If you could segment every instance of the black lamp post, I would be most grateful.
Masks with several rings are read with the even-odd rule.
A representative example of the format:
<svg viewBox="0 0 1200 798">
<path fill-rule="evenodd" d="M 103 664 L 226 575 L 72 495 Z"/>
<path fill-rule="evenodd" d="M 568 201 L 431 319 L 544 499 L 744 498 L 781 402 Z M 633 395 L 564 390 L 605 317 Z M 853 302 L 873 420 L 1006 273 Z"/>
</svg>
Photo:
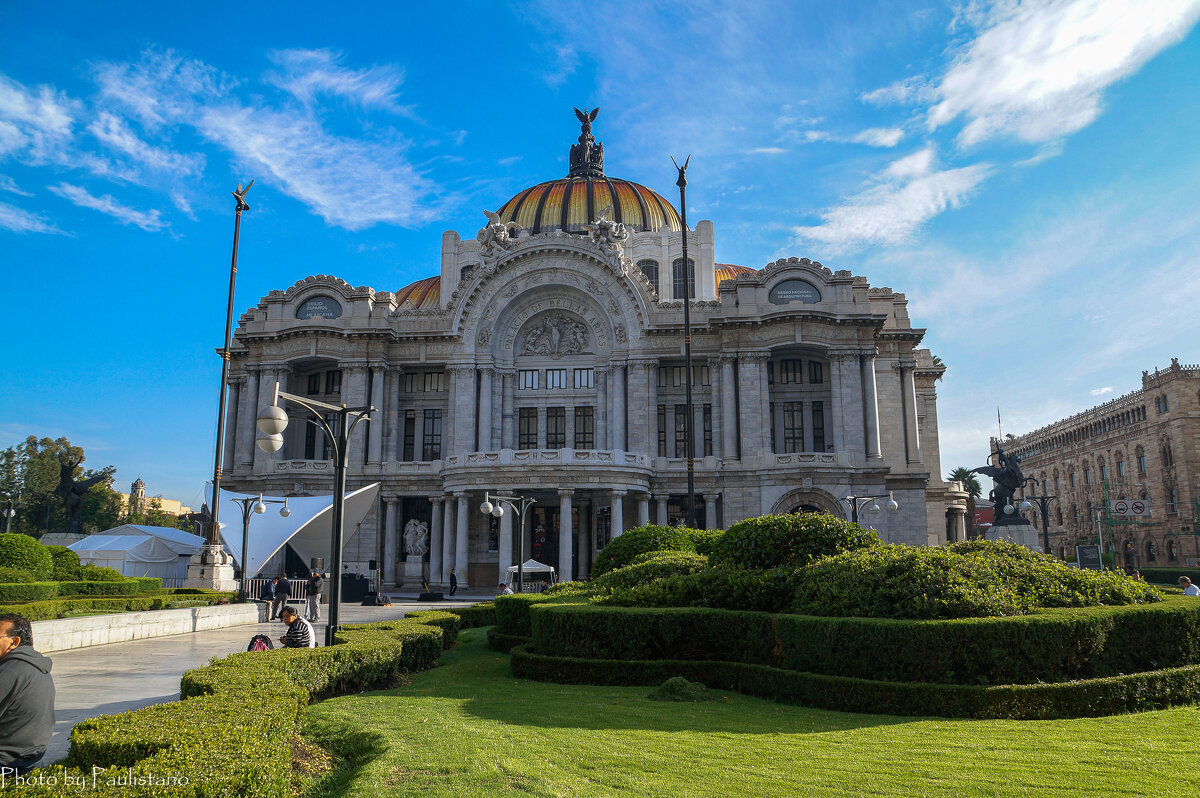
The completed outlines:
<svg viewBox="0 0 1200 798">
<path fill-rule="evenodd" d="M 841 501 L 846 503 L 851 508 L 852 518 L 852 523 L 858 524 L 859 514 L 861 509 L 866 506 L 867 502 L 872 502 L 871 512 L 879 512 L 880 508 L 873 500 L 884 498 L 889 498 L 885 505 L 886 509 L 889 513 L 894 513 L 898 511 L 899 506 L 890 493 L 885 495 L 878 495 L 858 496 L 850 495 L 842 498 Z"/>
<path fill-rule="evenodd" d="M 283 445 L 282 433 L 288 424 L 288 415 L 277 403 L 282 399 L 301 405 L 313 414 L 308 421 L 324 432 L 333 450 L 334 467 L 334 486 L 332 510 L 331 549 L 331 574 L 329 619 L 326 631 L 326 646 L 332 646 L 334 635 L 338 628 L 341 586 L 341 563 L 344 528 L 344 507 L 349 438 L 359 421 L 368 420 L 375 407 L 367 406 L 351 408 L 343 404 L 339 406 L 282 392 L 276 382 L 273 403 L 262 409 L 257 418 L 257 425 L 260 432 L 256 442 L 259 448 L 268 453 L 278 451 Z M 317 409 L 328 410 L 337 415 L 335 431 Z"/>
<path fill-rule="evenodd" d="M 251 496 L 231 499 L 242 507 L 242 533 L 241 566 L 242 576 L 239 589 L 239 601 L 244 602 L 248 600 L 247 584 L 250 577 L 248 563 L 249 527 L 252 514 L 261 514 L 266 512 L 266 504 L 282 504 L 280 515 L 287 518 L 291 512 L 287 504 L 287 499 L 264 499 L 261 494 L 257 497 Z"/>
<path fill-rule="evenodd" d="M 523 547 L 524 527 L 524 520 L 527 509 L 537 500 L 531 497 L 499 496 L 490 496 L 490 492 L 485 492 L 485 500 L 480 506 L 480 512 L 498 518 L 502 517 L 504 512 L 501 502 L 509 505 L 516 514 L 517 521 L 515 533 L 517 540 L 517 585 L 516 592 L 523 592 L 523 573 L 524 551 Z"/>
<path fill-rule="evenodd" d="M 680 207 L 682 234 L 682 257 L 684 277 L 684 334 L 686 419 L 685 426 L 687 489 L 686 514 L 686 525 L 692 528 L 696 527 L 695 487 L 694 472 L 694 417 L 691 342 L 690 309 L 691 295 L 695 285 L 695 277 L 688 258 L 688 229 L 686 219 L 686 170 L 690 161 L 690 154 L 682 167 L 672 158 L 673 163 L 678 171 L 677 185 L 680 191 Z"/>
<path fill-rule="evenodd" d="M 1059 496 L 1047 496 L 1028 495 L 1024 497 L 1024 502 L 1036 503 L 1040 509 L 1042 518 L 1043 550 L 1044 554 L 1051 554 L 1049 539 L 1049 520 L 1048 509 L 1050 501 L 1059 499 Z M 1040 485 L 1040 481 L 1035 478 L 1029 480 Z"/>
</svg>

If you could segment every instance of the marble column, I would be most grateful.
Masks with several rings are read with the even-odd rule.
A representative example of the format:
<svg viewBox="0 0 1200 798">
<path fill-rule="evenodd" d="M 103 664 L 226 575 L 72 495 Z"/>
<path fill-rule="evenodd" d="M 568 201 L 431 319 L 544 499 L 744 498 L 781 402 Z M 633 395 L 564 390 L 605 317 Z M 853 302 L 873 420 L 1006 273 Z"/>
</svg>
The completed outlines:
<svg viewBox="0 0 1200 798">
<path fill-rule="evenodd" d="M 877 385 L 875 367 L 875 354 L 863 354 L 861 359 L 866 441 L 866 453 L 868 458 L 881 458 L 881 447 L 879 422 Z"/>
<path fill-rule="evenodd" d="M 513 550 L 513 521 L 515 514 L 510 507 L 504 505 L 504 514 L 500 517 L 499 528 L 498 553 L 498 584 L 508 582 L 508 568 L 515 564 Z"/>
<path fill-rule="evenodd" d="M 600 450 L 606 450 L 612 448 L 609 444 L 610 437 L 609 432 L 608 389 L 608 374 L 605 368 L 595 368 L 595 376 L 597 395 L 597 402 L 594 425 L 595 435 L 595 449 Z"/>
<path fill-rule="evenodd" d="M 468 573 L 469 549 L 468 531 L 469 523 L 468 493 L 455 493 L 457 500 L 457 535 L 455 549 L 455 567 L 457 574 L 458 588 L 468 588 Z"/>
<path fill-rule="evenodd" d="M 738 437 L 736 409 L 736 390 L 734 362 L 733 357 L 722 357 L 720 361 L 720 376 L 721 398 L 720 408 L 722 431 L 722 457 L 729 459 L 738 457 Z"/>
<path fill-rule="evenodd" d="M 704 493 L 706 521 L 706 529 L 713 530 L 720 528 L 717 523 L 717 503 L 720 493 Z"/>
<path fill-rule="evenodd" d="M 658 416 L 657 409 L 658 405 L 657 390 L 657 362 L 646 363 L 647 375 L 647 401 L 644 448 L 642 449 L 643 453 L 651 457 L 658 456 Z"/>
<path fill-rule="evenodd" d="M 341 397 L 343 402 L 352 407 L 368 405 L 367 367 L 366 363 L 347 363 L 343 369 L 343 377 Z M 361 472 L 366 457 L 365 444 L 366 429 L 372 422 L 362 422 L 356 427 L 349 440 L 347 464 L 347 471 L 351 474 Z"/>
<path fill-rule="evenodd" d="M 448 573 L 450 568 L 454 567 L 454 545 L 456 534 L 456 529 L 454 521 L 455 511 L 455 505 L 450 497 L 446 497 L 444 504 L 442 548 L 441 571 L 438 576 L 438 583 L 444 585 L 448 585 Z"/>
<path fill-rule="evenodd" d="M 385 501 L 386 513 L 383 566 L 385 585 L 396 585 L 396 566 L 398 547 L 398 516 L 400 508 L 400 501 L 394 497 Z"/>
<path fill-rule="evenodd" d="M 770 357 L 769 353 L 761 353 L 756 357 L 758 372 L 758 385 L 760 404 L 760 417 L 763 421 L 763 426 L 760 435 L 762 451 L 765 455 L 774 452 L 774 443 L 772 439 L 772 426 L 770 420 L 770 387 L 768 374 L 767 363 Z"/>
<path fill-rule="evenodd" d="M 443 515 L 444 497 L 438 496 L 428 498 L 432 504 L 432 515 L 430 529 L 430 568 L 429 581 L 431 585 L 441 584 L 444 533 L 443 522 Z"/>
<path fill-rule="evenodd" d="M 492 370 L 488 368 L 482 368 L 479 373 L 480 385 L 479 389 L 478 430 L 476 441 L 477 451 L 493 451 L 492 436 L 493 431 L 492 416 Z"/>
<path fill-rule="evenodd" d="M 638 525 L 644 525 L 649 523 L 650 510 L 649 509 L 649 495 L 648 495 L 638 497 Z"/>
<path fill-rule="evenodd" d="M 370 415 L 370 420 L 365 422 L 368 441 L 368 462 L 377 465 L 382 462 L 382 448 L 383 434 L 386 425 L 384 408 L 385 384 L 387 377 L 387 371 L 381 366 L 373 366 L 370 370 L 371 377 L 370 396 L 370 404 L 375 410 Z"/>
<path fill-rule="evenodd" d="M 241 385 L 239 381 L 231 381 L 229 385 L 224 430 L 224 435 L 222 459 L 222 469 L 225 474 L 232 472 L 235 466 L 235 443 L 237 439 L 237 427 Z"/>
<path fill-rule="evenodd" d="M 403 433 L 399 403 L 399 396 L 403 371 L 400 367 L 386 371 L 383 419 L 381 441 L 383 462 L 400 459 L 400 448 Z"/>
<path fill-rule="evenodd" d="M 668 525 L 668 508 L 669 494 L 658 494 L 654 496 L 657 505 L 656 510 L 656 524 L 663 526 Z"/>
<path fill-rule="evenodd" d="M 472 366 L 459 365 L 448 368 L 451 382 L 451 391 L 449 399 L 449 410 L 452 426 L 452 449 L 449 454 L 461 456 L 474 449 L 475 433 L 476 394 L 475 383 L 476 369 Z"/>
<path fill-rule="evenodd" d="M 258 388 L 260 376 L 258 369 L 252 368 L 247 371 L 244 388 L 239 397 L 238 428 L 235 446 L 237 464 L 242 466 L 251 465 L 254 458 L 256 430 L 255 424 L 258 411 L 257 406 Z"/>
<path fill-rule="evenodd" d="M 901 372 L 902 398 L 904 409 L 904 423 L 907 459 L 908 463 L 920 463 L 922 458 L 916 409 L 915 380 L 914 375 L 915 368 L 912 363 L 902 364 L 900 368 Z"/>
<path fill-rule="evenodd" d="M 572 501 L 574 489 L 558 489 L 558 494 L 560 498 L 559 513 L 559 552 L 558 573 L 561 581 L 573 581 L 573 524 Z"/>
<path fill-rule="evenodd" d="M 626 415 L 625 404 L 626 400 L 625 383 L 625 365 L 619 364 L 613 368 L 612 391 L 612 408 L 613 417 L 610 425 L 613 430 L 612 450 L 623 451 L 627 449 L 626 440 Z"/>
<path fill-rule="evenodd" d="M 647 428 L 645 418 L 648 406 L 648 393 L 646 381 L 646 364 L 640 361 L 628 364 L 627 396 L 626 451 L 644 453 L 647 449 L 645 438 Z"/>
<path fill-rule="evenodd" d="M 506 371 L 502 373 L 501 448 L 516 449 L 517 438 L 516 429 L 515 390 L 515 373 L 511 371 Z"/>
<path fill-rule="evenodd" d="M 768 449 L 767 445 L 770 435 L 770 418 L 763 410 L 765 381 L 765 367 L 766 355 L 759 353 L 746 353 L 739 356 L 738 366 L 741 416 L 739 420 L 744 433 L 740 436 L 743 456 L 762 456 Z"/>
<path fill-rule="evenodd" d="M 624 531 L 623 525 L 624 521 L 623 514 L 623 499 L 627 492 L 624 490 L 614 490 L 612 493 L 611 518 L 611 538 L 619 537 Z"/>
<path fill-rule="evenodd" d="M 954 520 L 955 542 L 965 542 L 967 538 L 966 521 L 966 508 L 954 508 Z"/>
<path fill-rule="evenodd" d="M 840 408 L 842 416 L 844 450 L 850 454 L 854 462 L 861 462 L 865 452 L 867 437 L 864 422 L 865 417 L 863 375 L 858 353 L 840 353 L 836 361 L 840 378 L 841 390 L 839 402 L 839 394 L 834 394 L 832 410 Z M 835 429 L 839 426 L 836 415 L 832 422 Z"/>
</svg>

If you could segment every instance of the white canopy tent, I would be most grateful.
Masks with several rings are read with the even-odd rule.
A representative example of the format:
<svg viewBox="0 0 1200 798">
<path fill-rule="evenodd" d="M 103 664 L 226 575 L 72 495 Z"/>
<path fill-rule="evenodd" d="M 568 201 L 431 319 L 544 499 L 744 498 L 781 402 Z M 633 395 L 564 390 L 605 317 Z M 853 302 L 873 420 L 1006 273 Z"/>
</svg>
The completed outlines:
<svg viewBox="0 0 1200 798">
<path fill-rule="evenodd" d="M 287 518 L 279 514 L 280 504 L 268 504 L 264 514 L 252 514 L 249 529 L 249 549 L 247 573 L 252 576 L 259 573 L 266 563 L 287 544 L 306 562 L 315 557 L 325 558 L 327 568 L 331 560 L 330 551 L 333 495 L 307 497 L 287 497 L 287 505 L 291 512 Z M 241 507 L 231 499 L 244 498 L 246 494 L 221 490 L 221 535 L 226 549 L 240 566 L 242 559 L 242 534 Z M 374 504 L 378 495 L 380 483 L 375 483 L 346 494 L 344 505 L 344 529 L 348 540 Z M 211 483 L 206 486 L 206 499 L 211 500 Z M 263 498 L 284 498 L 265 496 Z"/>
<path fill-rule="evenodd" d="M 128 524 L 86 537 L 67 546 L 79 556 L 81 563 L 113 568 L 128 577 L 150 577 L 173 578 L 186 576 L 189 558 L 199 551 L 204 542 L 203 538 L 177 529 Z"/>
<path fill-rule="evenodd" d="M 548 573 L 550 576 L 549 581 L 552 585 L 557 581 L 555 568 L 551 566 L 541 563 L 533 559 L 529 559 L 520 567 L 525 574 L 536 573 Z M 507 569 L 508 576 L 506 584 L 512 585 L 518 571 L 518 566 L 514 565 Z"/>
</svg>

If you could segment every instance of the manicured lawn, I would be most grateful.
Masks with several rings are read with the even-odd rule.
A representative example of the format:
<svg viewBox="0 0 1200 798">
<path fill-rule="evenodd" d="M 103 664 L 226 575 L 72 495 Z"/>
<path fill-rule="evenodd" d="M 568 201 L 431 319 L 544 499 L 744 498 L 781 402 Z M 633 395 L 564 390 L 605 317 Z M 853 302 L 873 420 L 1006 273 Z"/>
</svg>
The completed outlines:
<svg viewBox="0 0 1200 798">
<path fill-rule="evenodd" d="M 310 795 L 486 797 L 519 793 L 540 796 L 920 796 L 1161 796 L 1191 792 L 1198 779 L 1200 712 L 1196 707 L 1106 718 L 1032 722 L 958 721 L 837 713 L 789 706 L 721 692 L 717 702 L 687 704 L 647 701 L 649 689 L 554 685 L 512 679 L 507 657 L 487 649 L 482 630 L 468 630 L 435 670 L 415 675 L 409 687 L 328 700 L 307 709 L 305 735 L 333 749 L 347 761 Z"/>
</svg>

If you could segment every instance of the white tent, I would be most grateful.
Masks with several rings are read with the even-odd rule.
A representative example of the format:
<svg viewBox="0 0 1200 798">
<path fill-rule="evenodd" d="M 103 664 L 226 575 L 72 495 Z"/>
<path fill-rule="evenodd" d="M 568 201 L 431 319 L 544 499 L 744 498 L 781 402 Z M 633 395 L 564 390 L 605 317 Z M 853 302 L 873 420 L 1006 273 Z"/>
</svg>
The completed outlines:
<svg viewBox="0 0 1200 798">
<path fill-rule="evenodd" d="M 287 505 L 291 513 L 286 517 L 280 516 L 280 504 L 268 504 L 265 514 L 251 514 L 249 529 L 249 552 L 247 573 L 253 576 L 259 573 L 269 559 L 287 544 L 307 563 L 314 557 L 325 558 L 327 569 L 331 561 L 330 550 L 332 526 L 332 495 L 308 497 L 287 497 Z M 221 534 L 225 547 L 240 565 L 242 559 L 242 524 L 241 507 L 231 500 L 246 495 L 222 490 L 221 495 Z M 374 483 L 346 494 L 344 505 L 345 544 L 374 504 L 381 484 Z M 206 499 L 211 501 L 211 483 L 206 488 Z"/>
<path fill-rule="evenodd" d="M 130 577 L 155 577 L 170 578 L 186 576 L 188 559 L 200 550 L 204 538 L 171 528 L 127 524 L 82 539 L 67 546 L 80 557 L 81 563 L 113 568 Z"/>
<path fill-rule="evenodd" d="M 539 562 L 533 559 L 528 559 L 521 567 L 524 574 L 537 573 L 548 573 L 550 576 L 549 581 L 553 584 L 556 580 L 556 568 Z M 507 568 L 508 576 L 507 583 L 510 584 L 514 581 L 518 571 L 518 566 L 514 565 Z"/>
</svg>

